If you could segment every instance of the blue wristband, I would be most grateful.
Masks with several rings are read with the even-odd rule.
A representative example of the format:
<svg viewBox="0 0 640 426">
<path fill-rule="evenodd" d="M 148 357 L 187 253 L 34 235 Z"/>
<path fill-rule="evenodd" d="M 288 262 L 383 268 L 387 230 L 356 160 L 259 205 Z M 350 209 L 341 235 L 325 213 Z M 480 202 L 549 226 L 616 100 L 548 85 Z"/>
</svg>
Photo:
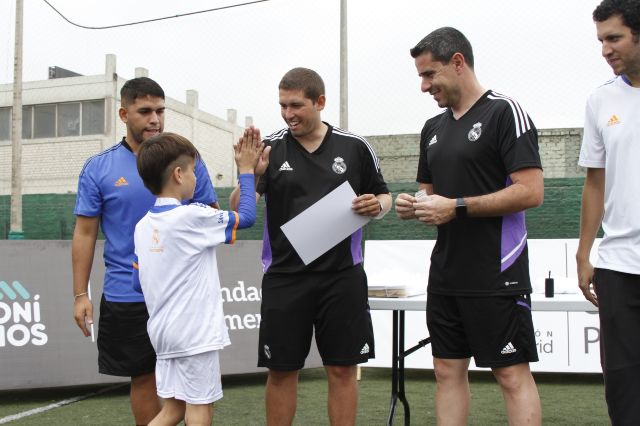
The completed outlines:
<svg viewBox="0 0 640 426">
<path fill-rule="evenodd" d="M 239 220 L 238 227 L 240 229 L 251 227 L 255 223 L 256 215 L 255 183 L 255 178 L 253 174 L 240 174 L 238 177 L 240 188 L 240 199 L 238 209 Z"/>
</svg>

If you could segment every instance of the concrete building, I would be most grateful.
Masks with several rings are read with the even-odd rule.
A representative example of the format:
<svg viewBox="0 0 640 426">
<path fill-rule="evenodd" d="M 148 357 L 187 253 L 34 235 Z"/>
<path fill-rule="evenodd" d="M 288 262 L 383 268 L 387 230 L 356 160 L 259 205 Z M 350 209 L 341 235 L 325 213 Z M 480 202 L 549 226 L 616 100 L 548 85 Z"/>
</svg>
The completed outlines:
<svg viewBox="0 0 640 426">
<path fill-rule="evenodd" d="M 79 173 L 86 160 L 91 156 L 115 144 L 127 133 L 118 116 L 120 89 L 127 79 L 116 74 L 116 55 L 106 55 L 105 74 L 86 76 L 73 76 L 74 72 L 56 72 L 55 66 L 48 80 L 27 82 L 23 83 L 23 115 L 22 140 L 23 194 L 60 194 L 76 192 Z M 207 166 L 215 186 L 234 186 L 236 173 L 232 146 L 241 134 L 243 128 L 236 124 L 236 112 L 230 109 L 225 120 L 198 109 L 198 91 L 188 89 L 185 102 L 166 97 L 165 129 L 182 135 L 190 139 L 199 150 Z M 0 195 L 8 195 L 11 191 L 11 126 L 12 84 L 0 85 Z M 143 68 L 136 68 L 135 77 L 148 76 L 148 71 Z"/>
</svg>

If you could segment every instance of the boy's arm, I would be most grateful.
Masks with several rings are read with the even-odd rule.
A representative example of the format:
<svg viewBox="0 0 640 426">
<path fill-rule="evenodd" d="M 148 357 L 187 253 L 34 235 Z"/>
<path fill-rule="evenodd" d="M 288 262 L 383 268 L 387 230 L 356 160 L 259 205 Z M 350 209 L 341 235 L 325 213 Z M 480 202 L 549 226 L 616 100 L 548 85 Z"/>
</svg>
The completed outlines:
<svg viewBox="0 0 640 426">
<path fill-rule="evenodd" d="M 237 209 L 239 219 L 237 228 L 242 229 L 250 227 L 255 223 L 256 215 L 256 202 L 253 195 L 255 186 L 254 181 L 254 174 L 239 174 L 239 205 Z"/>
<path fill-rule="evenodd" d="M 229 200 L 230 210 L 234 211 L 238 211 L 241 195 L 240 196 L 241 189 L 239 184 L 234 189 L 230 195 Z M 255 182 L 254 187 L 252 192 L 255 194 L 255 203 L 257 203 L 261 197 L 260 194 L 255 191 L 259 182 L 260 176 L 254 176 Z"/>
</svg>

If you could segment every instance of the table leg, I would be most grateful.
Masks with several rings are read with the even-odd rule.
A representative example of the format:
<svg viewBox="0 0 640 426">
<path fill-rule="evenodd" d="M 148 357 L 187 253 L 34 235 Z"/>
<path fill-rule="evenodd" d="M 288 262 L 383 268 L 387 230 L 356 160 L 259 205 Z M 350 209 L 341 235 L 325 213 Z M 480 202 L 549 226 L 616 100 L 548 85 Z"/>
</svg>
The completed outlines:
<svg viewBox="0 0 640 426">
<path fill-rule="evenodd" d="M 399 323 L 398 332 L 399 336 L 398 343 L 399 358 L 398 363 L 398 399 L 402 402 L 404 409 L 405 426 L 410 425 L 410 407 L 405 394 L 405 367 L 404 363 L 405 357 L 405 347 L 404 343 L 405 339 L 405 311 L 399 311 Z"/>
<path fill-rule="evenodd" d="M 398 399 L 402 403 L 404 410 L 404 422 L 405 426 L 410 425 L 410 407 L 405 394 L 405 365 L 404 361 L 405 357 L 419 349 L 429 344 L 431 340 L 429 337 L 419 341 L 417 345 L 405 350 L 405 311 L 401 310 L 393 310 L 392 343 L 392 366 L 391 364 L 392 380 L 390 408 L 387 423 L 388 426 L 392 426 Z"/>
<path fill-rule="evenodd" d="M 387 424 L 389 426 L 393 425 L 393 419 L 398 398 L 398 362 L 399 358 L 398 341 L 398 311 L 393 309 L 392 313 L 393 317 L 392 336 L 392 364 L 391 368 L 392 378 L 391 396 L 390 407 Z"/>
</svg>

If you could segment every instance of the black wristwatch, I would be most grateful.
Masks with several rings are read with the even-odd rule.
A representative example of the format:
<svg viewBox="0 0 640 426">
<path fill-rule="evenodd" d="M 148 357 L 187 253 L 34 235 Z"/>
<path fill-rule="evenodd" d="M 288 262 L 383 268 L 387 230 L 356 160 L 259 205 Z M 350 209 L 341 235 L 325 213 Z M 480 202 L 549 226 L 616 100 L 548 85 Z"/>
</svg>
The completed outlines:
<svg viewBox="0 0 640 426">
<path fill-rule="evenodd" d="M 456 199 L 456 205 L 455 210 L 457 219 L 462 219 L 467 218 L 467 207 L 465 203 L 464 198 L 461 197 Z"/>
</svg>

